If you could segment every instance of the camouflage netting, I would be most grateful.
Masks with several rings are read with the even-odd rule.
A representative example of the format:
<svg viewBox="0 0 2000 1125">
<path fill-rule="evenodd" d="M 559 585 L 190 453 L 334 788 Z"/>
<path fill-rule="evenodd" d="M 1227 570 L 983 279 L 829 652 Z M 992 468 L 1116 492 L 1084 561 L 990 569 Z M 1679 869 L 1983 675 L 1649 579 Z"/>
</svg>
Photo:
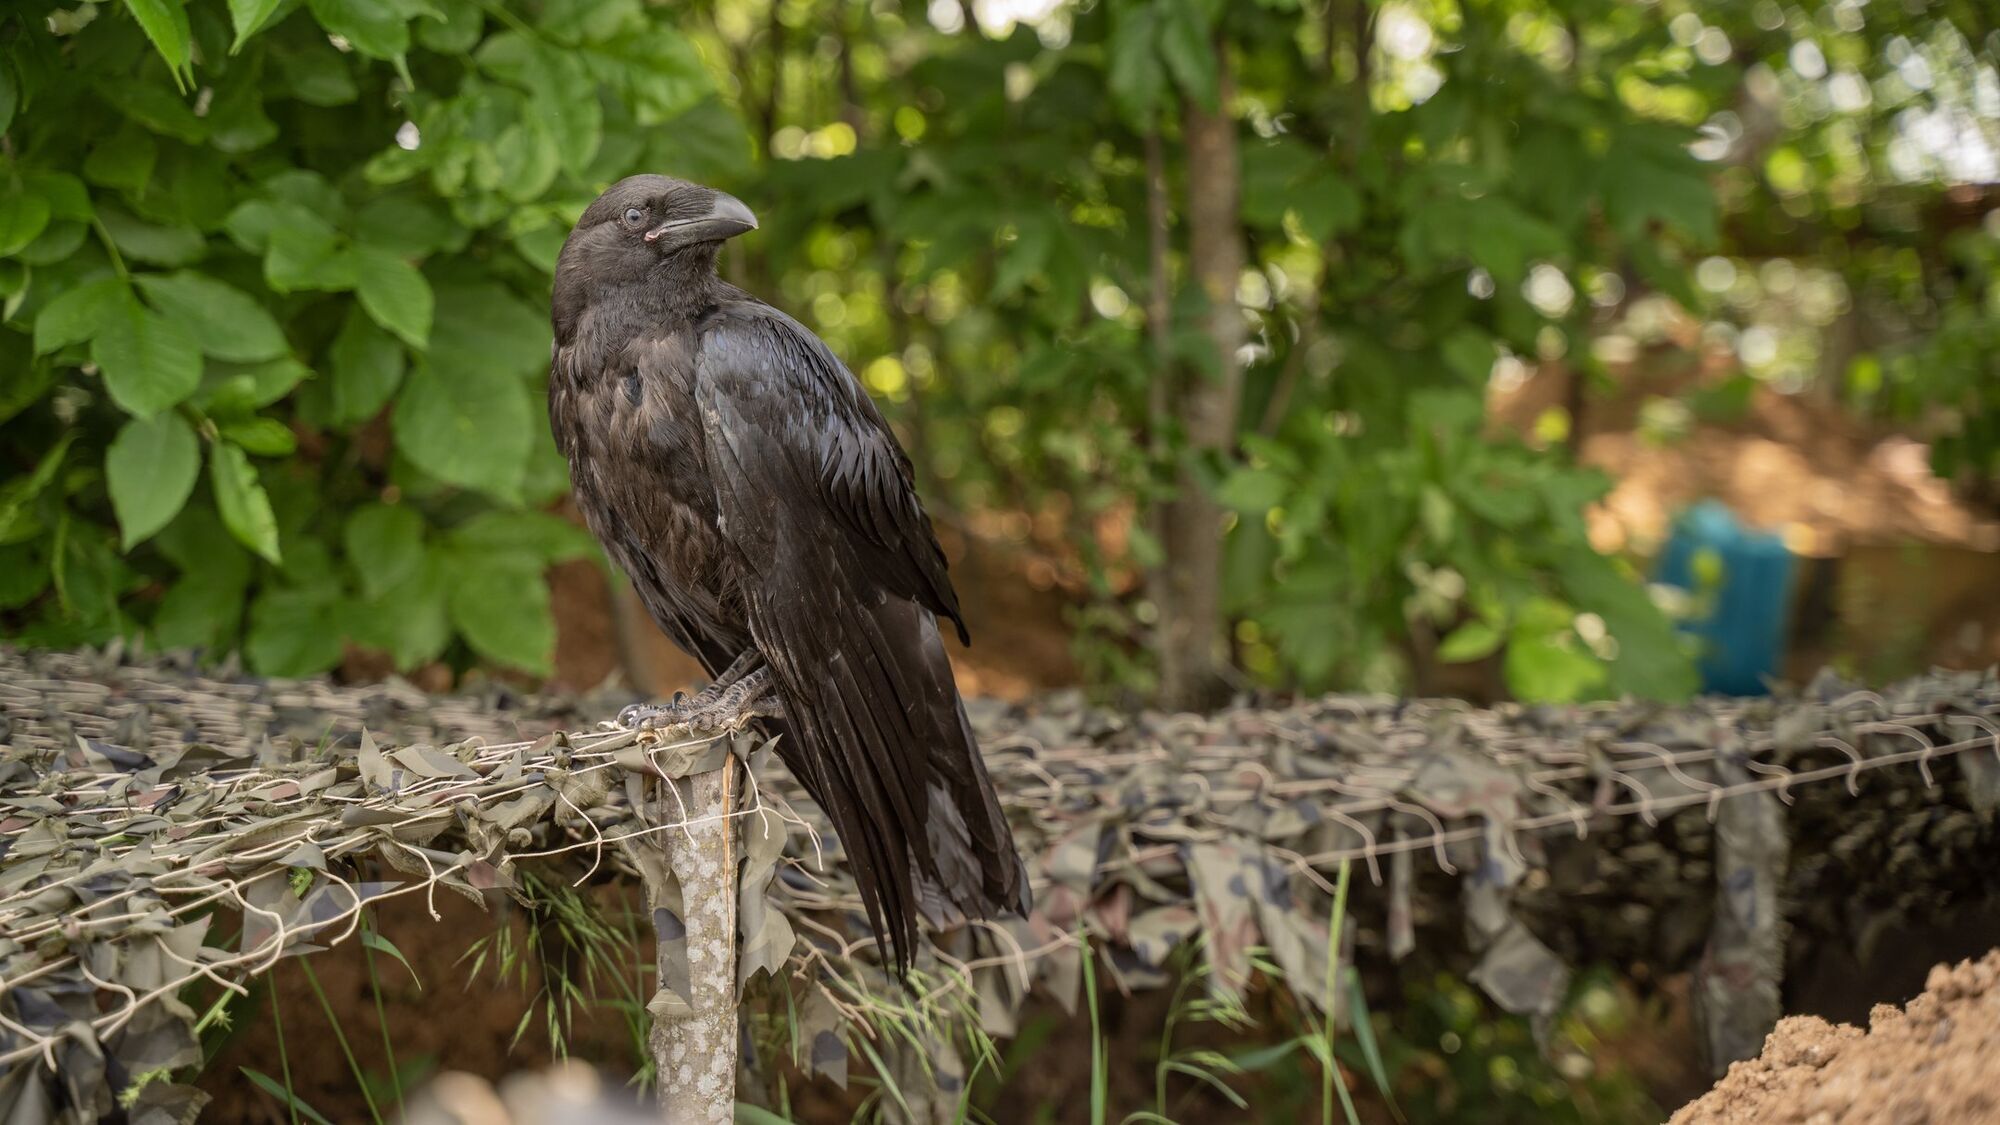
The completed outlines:
<svg viewBox="0 0 2000 1125">
<path fill-rule="evenodd" d="M 1752 1054 L 1775 1017 L 1788 940 L 1860 941 L 1860 916 L 1917 916 L 1944 899 L 1991 891 L 2000 772 L 2000 687 L 1991 674 L 1936 674 L 1873 693 L 1823 678 L 1795 699 L 1480 709 L 1449 701 L 1337 697 L 1203 716 L 1111 713 L 1062 696 L 1022 707 L 974 703 L 973 720 L 1035 879 L 1034 916 L 935 933 L 907 993 L 884 977 L 831 831 L 772 755 L 747 736 L 667 745 L 590 726 L 621 700 L 542 700 L 502 691 L 435 699 L 399 683 L 357 689 L 201 674 L 174 660 L 0 650 L 0 1121 L 93 1121 L 140 1080 L 132 1121 L 187 1121 L 201 1095 L 162 1076 L 199 1060 L 187 986 L 234 988 L 278 959 L 351 938 L 369 901 L 450 889 L 484 902 L 516 892 L 519 864 L 545 864 L 570 879 L 648 863 L 645 843 L 681 825 L 649 784 L 663 760 L 738 753 L 753 777 L 741 813 L 740 968 L 746 982 L 766 973 L 790 991 L 795 1059 L 844 1081 L 851 1045 L 892 1018 L 902 1025 L 873 1044 L 920 1116 L 955 1099 L 964 1071 L 953 1020 L 1004 1036 L 1031 989 L 1073 1005 L 1083 973 L 1077 933 L 1099 939 L 1112 983 L 1127 990 L 1165 983 L 1172 950 L 1199 933 L 1210 988 L 1237 994 L 1263 962 L 1295 996 L 1323 1008 L 1331 874 L 1347 862 L 1363 877 L 1343 940 L 1398 960 L 1420 947 L 1448 951 L 1502 1007 L 1546 1021 L 1564 998 L 1569 962 L 1642 960 L 1696 971 L 1705 1045 L 1717 1063 Z M 216 912 L 240 914 L 241 936 L 225 945 Z M 671 973 L 653 1007 L 680 1003 Z M 664 940 L 681 930 L 671 915 L 654 919 Z"/>
</svg>

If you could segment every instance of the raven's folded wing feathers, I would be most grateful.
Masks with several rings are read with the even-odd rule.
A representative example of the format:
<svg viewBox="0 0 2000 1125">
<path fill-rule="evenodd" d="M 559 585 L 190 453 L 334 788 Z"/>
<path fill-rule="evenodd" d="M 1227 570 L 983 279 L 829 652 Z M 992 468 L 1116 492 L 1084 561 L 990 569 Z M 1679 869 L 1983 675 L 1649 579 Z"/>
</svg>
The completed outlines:
<svg viewBox="0 0 2000 1125">
<path fill-rule="evenodd" d="M 856 380 L 809 331 L 767 305 L 733 302 L 702 324 L 696 386 L 722 533 L 741 558 L 751 635 L 772 669 L 787 706 L 788 741 L 779 750 L 828 814 L 855 871 L 872 924 L 889 938 L 899 964 L 906 964 L 915 940 L 920 876 L 961 912 L 981 917 L 1025 904 L 1026 879 L 963 714 L 934 615 L 948 617 L 966 635 L 941 551 L 914 490 L 908 461 Z"/>
</svg>

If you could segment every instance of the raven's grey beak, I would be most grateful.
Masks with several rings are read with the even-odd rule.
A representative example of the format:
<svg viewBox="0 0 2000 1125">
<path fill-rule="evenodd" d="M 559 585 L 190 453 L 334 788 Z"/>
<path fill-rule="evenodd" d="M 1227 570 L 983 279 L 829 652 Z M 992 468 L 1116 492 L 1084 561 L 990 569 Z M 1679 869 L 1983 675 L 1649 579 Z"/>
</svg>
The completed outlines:
<svg viewBox="0 0 2000 1125">
<path fill-rule="evenodd" d="M 739 200 L 725 193 L 716 192 L 706 215 L 697 218 L 672 221 L 647 231 L 644 237 L 648 243 L 666 239 L 670 245 L 686 245 L 723 240 L 758 228 L 759 223 L 753 213 Z"/>
</svg>

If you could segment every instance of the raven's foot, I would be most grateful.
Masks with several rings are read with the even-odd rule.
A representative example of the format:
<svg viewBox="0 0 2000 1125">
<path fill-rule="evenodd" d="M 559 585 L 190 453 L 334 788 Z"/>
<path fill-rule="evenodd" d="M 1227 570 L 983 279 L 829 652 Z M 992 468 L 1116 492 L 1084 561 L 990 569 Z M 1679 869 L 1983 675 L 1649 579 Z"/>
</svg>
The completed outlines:
<svg viewBox="0 0 2000 1125">
<path fill-rule="evenodd" d="M 672 700 L 657 704 L 634 704 L 622 709 L 617 720 L 618 724 L 628 730 L 652 730 L 688 724 L 695 715 L 713 705 L 716 696 L 707 690 L 690 699 L 683 692 L 676 692 Z"/>
<path fill-rule="evenodd" d="M 633 704 L 620 712 L 617 723 L 626 729 L 677 733 L 707 733 L 737 730 L 756 717 L 783 718 L 783 703 L 775 691 L 771 672 L 753 648 L 737 659 L 713 682 L 691 698 L 677 691 L 672 700 L 661 704 Z"/>
<path fill-rule="evenodd" d="M 719 690 L 713 685 L 688 701 L 678 696 L 672 702 L 655 705 L 635 705 L 620 713 L 620 723 L 627 728 L 671 734 L 710 734 L 738 730 L 756 718 L 784 718 L 784 710 L 768 668 L 760 668 L 739 678 Z"/>
</svg>

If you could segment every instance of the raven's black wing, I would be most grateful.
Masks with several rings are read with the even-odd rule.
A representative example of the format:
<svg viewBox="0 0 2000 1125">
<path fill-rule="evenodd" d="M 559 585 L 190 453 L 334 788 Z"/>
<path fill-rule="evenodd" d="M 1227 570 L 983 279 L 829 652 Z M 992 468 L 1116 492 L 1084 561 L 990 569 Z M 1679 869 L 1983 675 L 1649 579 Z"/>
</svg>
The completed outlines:
<svg viewBox="0 0 2000 1125">
<path fill-rule="evenodd" d="M 899 966 L 907 966 L 916 934 L 921 879 L 966 915 L 983 916 L 1026 906 L 1027 880 L 959 702 L 936 617 L 948 616 L 965 636 L 941 551 L 914 490 L 909 464 L 871 400 L 822 342 L 793 320 L 758 301 L 730 301 L 702 324 L 696 388 L 723 534 L 739 557 L 751 635 L 778 680 L 791 739 L 779 751 L 827 813 L 840 837 L 876 933 L 889 941 Z"/>
</svg>

